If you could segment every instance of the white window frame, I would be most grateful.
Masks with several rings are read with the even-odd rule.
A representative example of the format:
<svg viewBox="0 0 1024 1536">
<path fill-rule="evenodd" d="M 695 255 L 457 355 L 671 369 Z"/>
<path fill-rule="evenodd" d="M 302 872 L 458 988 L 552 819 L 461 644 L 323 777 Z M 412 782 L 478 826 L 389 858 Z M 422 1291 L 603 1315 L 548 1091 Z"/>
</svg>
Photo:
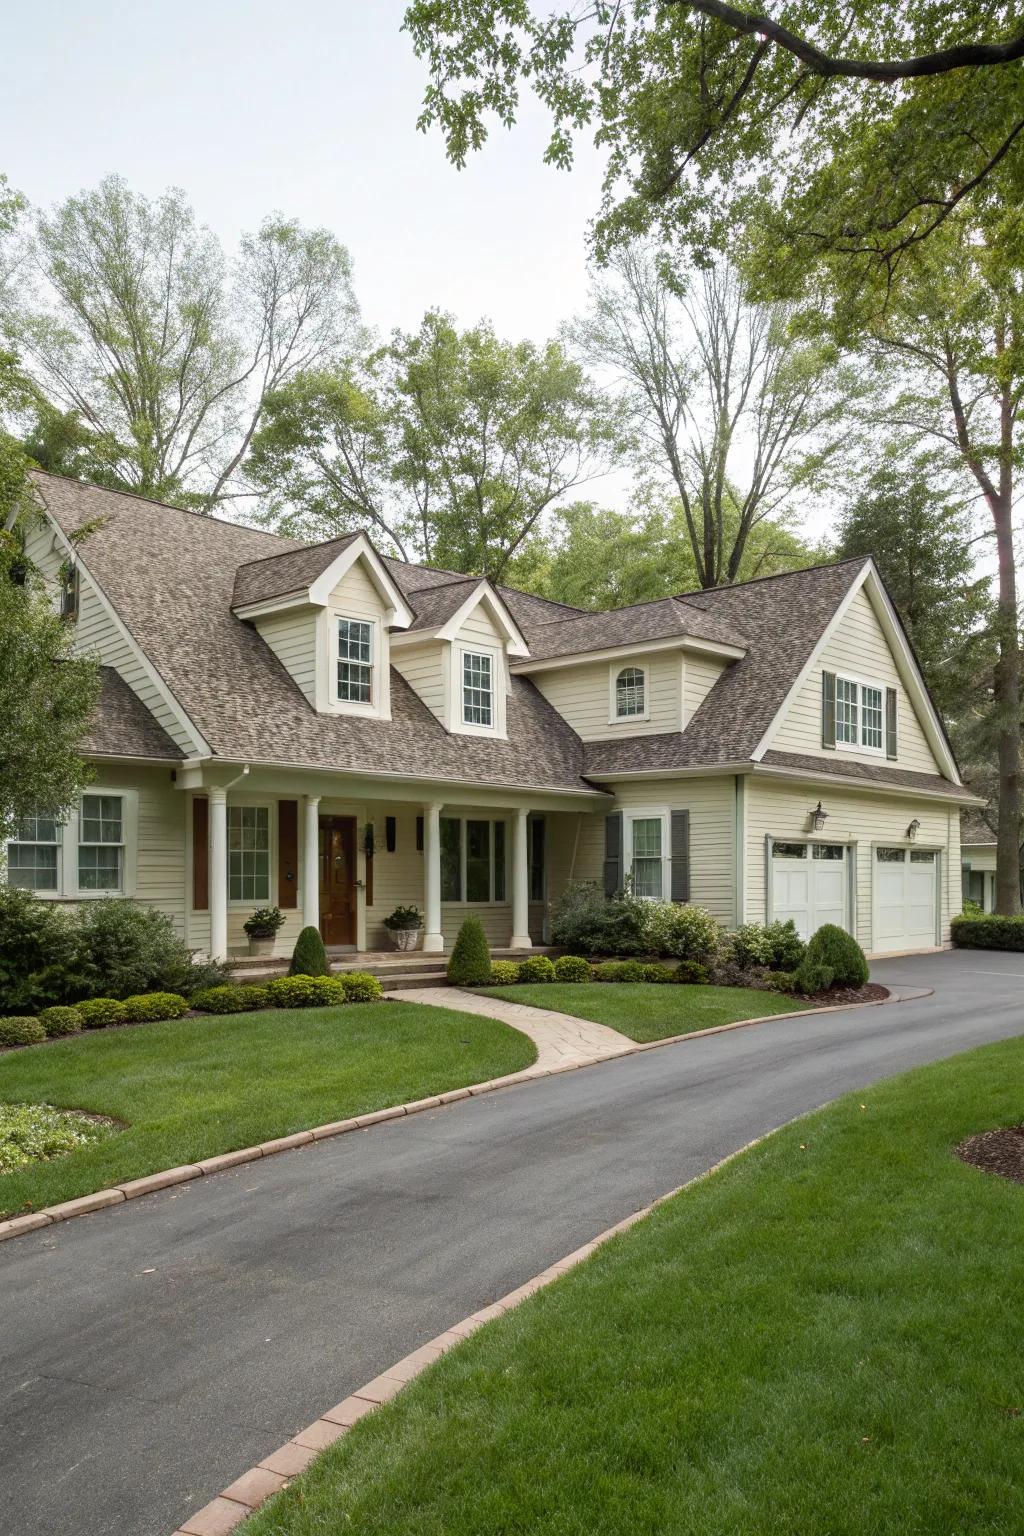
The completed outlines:
<svg viewBox="0 0 1024 1536">
<path fill-rule="evenodd" d="M 448 716 L 454 733 L 504 738 L 506 734 L 506 694 L 507 686 L 505 653 L 501 647 L 469 639 L 452 644 L 449 683 L 449 707 Z M 492 690 L 492 725 L 483 725 L 465 720 L 464 671 L 464 658 L 468 656 L 488 656 L 491 664 Z"/>
<path fill-rule="evenodd" d="M 55 849 L 55 880 L 53 888 L 39 888 L 28 886 L 18 887 L 42 899 L 54 899 L 60 896 L 62 889 L 63 865 L 63 825 L 59 818 L 38 811 L 22 819 L 23 822 L 45 820 L 54 822 L 54 836 L 52 840 L 42 839 L 38 836 L 22 838 L 17 836 L 9 838 L 4 849 L 6 870 L 10 867 L 9 851 L 12 846 L 29 847 L 51 847 Z M 18 831 L 21 823 L 13 830 Z"/>
<path fill-rule="evenodd" d="M 66 820 L 58 824 L 58 885 L 56 890 L 40 890 L 32 893 L 42 900 L 71 901 L 75 902 L 134 897 L 136 892 L 138 824 L 138 790 L 99 781 L 90 785 L 83 795 L 119 797 L 122 803 L 121 884 L 119 890 L 97 890 L 80 888 L 78 874 L 78 856 L 82 795 Z M 0 844 L 1 878 L 6 879 L 6 844 Z"/>
<path fill-rule="evenodd" d="M 277 803 L 261 799 L 235 799 L 233 795 L 226 808 L 226 843 L 224 876 L 228 895 L 229 909 L 251 911 L 260 906 L 272 906 L 277 904 L 277 842 L 278 826 Z M 232 810 L 261 809 L 266 810 L 268 819 L 268 893 L 266 898 L 233 898 L 230 893 L 230 819 Z"/>
<path fill-rule="evenodd" d="M 666 807 L 649 807 L 623 811 L 623 867 L 631 888 L 633 880 L 634 848 L 633 824 L 637 821 L 657 820 L 661 822 L 661 855 L 662 877 L 660 896 L 649 896 L 642 899 L 666 901 L 670 899 L 672 862 L 671 853 L 671 810 Z"/>
<path fill-rule="evenodd" d="M 458 898 L 443 898 L 442 905 L 446 907 L 461 906 L 491 906 L 504 907 L 510 905 L 510 874 L 511 852 L 510 829 L 506 817 L 489 815 L 485 812 L 476 814 L 442 815 L 441 820 L 458 822 L 460 826 L 460 855 L 459 886 L 460 894 Z M 489 893 L 487 900 L 467 900 L 467 864 L 468 842 L 467 823 L 471 821 L 483 821 L 489 825 L 488 847 L 489 875 L 488 885 Z M 495 896 L 495 826 L 504 825 L 504 874 L 505 894 L 499 898 Z"/>
<path fill-rule="evenodd" d="M 99 898 L 106 897 L 121 897 L 124 893 L 127 856 L 126 847 L 125 807 L 123 794 L 115 792 L 103 792 L 91 787 L 80 795 L 76 818 L 77 836 L 75 855 L 75 877 L 79 892 Z M 85 839 L 85 802 L 94 799 L 117 799 L 120 803 L 119 823 L 120 827 L 120 842 L 114 843 L 103 840 L 97 842 Z M 81 850 L 88 847 L 113 848 L 118 849 L 118 880 L 116 886 L 100 888 L 82 886 Z"/>
<path fill-rule="evenodd" d="M 609 725 L 629 725 L 650 721 L 650 669 L 647 664 L 624 658 L 609 663 Z M 617 711 L 617 680 L 621 673 L 628 670 L 638 671 L 643 679 L 643 689 L 644 709 L 640 713 L 620 715 Z"/>
<path fill-rule="evenodd" d="M 381 647 L 380 624 L 375 618 L 364 615 L 352 614 L 334 610 L 330 615 L 329 678 L 329 698 L 332 709 L 339 713 L 378 717 L 382 714 Z M 341 622 L 365 624 L 370 628 L 371 635 L 370 686 L 370 701 L 366 702 L 344 699 L 339 696 L 338 671 L 340 660 L 340 626 Z"/>
<path fill-rule="evenodd" d="M 887 685 L 876 679 L 859 676 L 844 672 L 836 672 L 836 750 L 863 753 L 881 757 L 886 756 L 886 699 Z M 839 686 L 841 682 L 856 687 L 857 728 L 857 741 L 848 743 L 839 738 Z M 879 692 L 881 717 L 881 742 L 877 747 L 864 741 L 864 710 L 863 697 L 865 688 Z"/>
</svg>

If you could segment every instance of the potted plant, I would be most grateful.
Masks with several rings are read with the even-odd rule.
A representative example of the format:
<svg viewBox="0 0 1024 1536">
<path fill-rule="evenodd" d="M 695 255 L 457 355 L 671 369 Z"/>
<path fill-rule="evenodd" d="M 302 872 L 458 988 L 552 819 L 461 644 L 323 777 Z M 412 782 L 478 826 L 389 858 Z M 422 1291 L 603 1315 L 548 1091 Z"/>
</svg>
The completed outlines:
<svg viewBox="0 0 1024 1536">
<path fill-rule="evenodd" d="M 243 926 L 248 938 L 250 956 L 266 955 L 272 952 L 276 934 L 285 922 L 285 915 L 278 906 L 256 909 L 246 920 Z"/>
<path fill-rule="evenodd" d="M 413 906 L 399 906 L 384 921 L 384 925 L 388 930 L 395 948 L 404 951 L 413 950 L 418 946 L 420 932 L 423 926 L 423 918 L 419 909 Z"/>
</svg>

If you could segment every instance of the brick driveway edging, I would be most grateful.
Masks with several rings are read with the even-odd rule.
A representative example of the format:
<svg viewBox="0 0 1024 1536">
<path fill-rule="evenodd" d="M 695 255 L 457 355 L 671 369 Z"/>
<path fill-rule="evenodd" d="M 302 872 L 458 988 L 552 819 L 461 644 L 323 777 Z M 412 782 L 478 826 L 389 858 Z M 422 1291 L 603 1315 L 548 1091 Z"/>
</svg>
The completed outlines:
<svg viewBox="0 0 1024 1536">
<path fill-rule="evenodd" d="M 915 1000 L 932 994 L 931 988 L 909 988 L 877 1000 L 761 1016 L 649 1042 L 633 1042 L 623 1035 L 621 1049 L 605 1049 L 589 1056 L 567 1052 L 551 1065 L 536 1064 L 520 1071 L 411 1102 L 332 1122 L 201 1160 L 196 1163 L 168 1169 L 32 1212 L 0 1221 L 0 1242 L 68 1220 L 265 1157 L 475 1096 L 622 1057 L 769 1022 Z M 468 1001 L 452 1004 L 446 995 L 445 1004 L 510 1023 L 508 1016 L 490 1009 L 501 1006 L 516 1009 L 515 1029 L 533 1035 L 523 1020 L 526 1014 L 548 1012 L 463 992 L 455 988 L 438 988 L 406 993 L 409 1001 L 426 1001 L 425 993 L 454 993 Z M 618 1032 L 574 1018 L 573 1022 L 616 1036 Z M 571 1016 L 551 1014 L 553 1018 L 566 1019 Z"/>
</svg>

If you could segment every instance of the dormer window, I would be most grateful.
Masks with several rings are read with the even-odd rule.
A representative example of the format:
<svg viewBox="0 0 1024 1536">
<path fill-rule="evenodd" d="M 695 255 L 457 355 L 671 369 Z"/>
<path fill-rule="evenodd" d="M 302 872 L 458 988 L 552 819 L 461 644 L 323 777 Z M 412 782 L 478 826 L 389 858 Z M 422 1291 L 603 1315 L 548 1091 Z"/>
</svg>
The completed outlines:
<svg viewBox="0 0 1024 1536">
<path fill-rule="evenodd" d="M 484 729 L 492 729 L 494 722 L 494 669 L 492 656 L 488 653 L 465 650 L 462 654 L 462 723 Z"/>
<path fill-rule="evenodd" d="M 647 714 L 645 669 L 632 666 L 620 669 L 615 676 L 613 692 L 613 720 L 644 719 Z"/>
<path fill-rule="evenodd" d="M 375 626 L 369 621 L 343 618 L 338 620 L 337 697 L 339 702 L 373 705 L 373 685 Z"/>
</svg>

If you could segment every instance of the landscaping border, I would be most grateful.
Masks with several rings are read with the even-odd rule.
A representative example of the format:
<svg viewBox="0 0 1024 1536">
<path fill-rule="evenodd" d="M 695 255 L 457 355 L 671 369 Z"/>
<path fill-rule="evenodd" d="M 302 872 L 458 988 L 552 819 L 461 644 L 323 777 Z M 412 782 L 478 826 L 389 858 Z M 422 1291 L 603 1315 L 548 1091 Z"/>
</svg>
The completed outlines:
<svg viewBox="0 0 1024 1536">
<path fill-rule="evenodd" d="M 813 1008 L 740 1020 L 654 1041 L 633 1043 L 619 1054 L 547 1067 L 536 1066 L 441 1094 L 307 1129 L 250 1147 L 219 1154 L 195 1163 L 165 1170 L 35 1211 L 0 1221 L 0 1242 L 73 1218 L 269 1156 L 402 1117 L 503 1088 L 599 1064 L 646 1051 L 769 1022 L 880 1006 L 930 996 L 932 988 L 918 988 L 866 1002 Z"/>
</svg>

